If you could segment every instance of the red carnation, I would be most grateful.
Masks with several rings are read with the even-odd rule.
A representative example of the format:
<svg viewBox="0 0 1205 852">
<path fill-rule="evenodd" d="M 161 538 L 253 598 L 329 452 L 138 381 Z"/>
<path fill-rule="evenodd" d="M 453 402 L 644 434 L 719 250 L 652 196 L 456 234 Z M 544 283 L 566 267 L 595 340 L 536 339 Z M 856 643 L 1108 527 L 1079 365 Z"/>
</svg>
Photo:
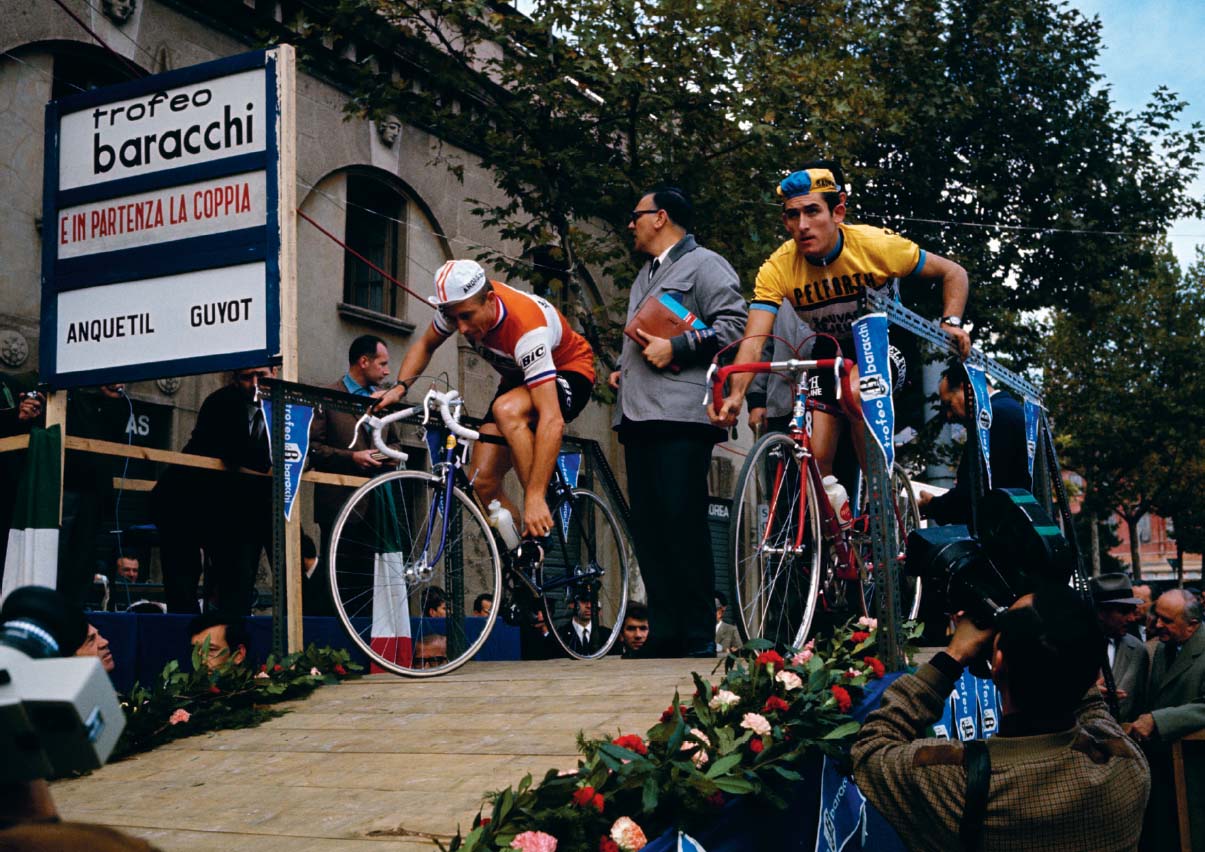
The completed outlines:
<svg viewBox="0 0 1205 852">
<path fill-rule="evenodd" d="M 635 734 L 627 734 L 619 737 L 613 740 L 612 744 L 629 750 L 643 756 L 648 754 L 648 749 L 640 736 Z"/>
<path fill-rule="evenodd" d="M 715 808 L 720 808 L 724 806 L 725 802 L 724 795 L 720 790 L 705 799 L 707 804 Z"/>
<path fill-rule="evenodd" d="M 749 741 L 748 747 L 751 752 L 755 754 L 761 753 L 764 749 L 764 744 L 761 738 L 755 737 Z"/>
<path fill-rule="evenodd" d="M 273 668 L 274 673 L 275 672 L 279 672 L 283 670 L 283 668 L 280 664 L 276 664 Z"/>
<path fill-rule="evenodd" d="M 341 664 L 336 664 L 334 667 L 334 672 L 338 675 L 343 676 L 347 674 L 346 668 Z"/>
<path fill-rule="evenodd" d="M 755 662 L 758 665 L 772 664 L 776 672 L 780 670 L 785 666 L 784 660 L 780 654 L 773 650 L 769 650 L 761 653 L 756 657 Z"/>
<path fill-rule="evenodd" d="M 763 713 L 775 712 L 776 711 L 781 712 L 789 710 L 789 704 L 784 700 L 777 696 L 770 696 L 767 700 L 763 709 Z"/>
<path fill-rule="evenodd" d="M 599 843 L 599 852 L 621 852 L 620 848 L 616 842 L 609 837 L 605 836 L 601 836 Z"/>
<path fill-rule="evenodd" d="M 605 806 L 605 799 L 601 793 L 596 793 L 592 799 L 591 804 L 598 813 L 603 813 Z"/>
<path fill-rule="evenodd" d="M 674 717 L 675 708 L 671 704 L 661 715 L 660 720 L 661 724 L 669 721 Z M 686 705 L 680 705 L 677 709 L 678 714 L 684 717 L 688 709 Z"/>
<path fill-rule="evenodd" d="M 851 640 L 854 644 L 858 644 L 870 638 L 870 633 L 865 631 L 857 631 L 852 633 Z"/>
<path fill-rule="evenodd" d="M 484 826 L 489 825 L 492 821 L 492 817 L 482 817 L 479 824 L 480 826 Z"/>
<path fill-rule="evenodd" d="M 876 678 L 882 678 L 885 673 L 885 665 L 878 659 L 875 657 L 869 656 L 864 658 L 863 662 L 871 668 Z"/>
<path fill-rule="evenodd" d="M 586 807 L 591 801 L 595 794 L 595 789 L 591 786 L 587 786 L 576 789 L 573 793 L 572 796 L 573 803 L 579 807 Z"/>
<path fill-rule="evenodd" d="M 211 684 L 208 691 L 212 694 L 220 694 L 222 689 L 215 684 Z"/>
<path fill-rule="evenodd" d="M 836 700 L 840 712 L 845 713 L 849 711 L 852 705 L 852 700 L 847 690 L 840 686 L 835 685 L 831 687 L 831 693 Z"/>
</svg>

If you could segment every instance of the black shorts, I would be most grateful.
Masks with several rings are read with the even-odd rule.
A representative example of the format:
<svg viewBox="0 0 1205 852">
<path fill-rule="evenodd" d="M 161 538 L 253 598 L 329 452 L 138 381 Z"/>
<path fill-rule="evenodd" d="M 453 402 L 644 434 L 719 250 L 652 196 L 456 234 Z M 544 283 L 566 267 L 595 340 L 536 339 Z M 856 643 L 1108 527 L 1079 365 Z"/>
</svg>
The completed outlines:
<svg viewBox="0 0 1205 852">
<path fill-rule="evenodd" d="M 578 416 L 588 403 L 593 390 L 593 382 L 583 374 L 572 371 L 557 371 L 555 382 L 560 410 L 565 423 L 571 422 Z M 505 379 L 499 385 L 493 400 L 497 399 L 502 395 L 523 385 L 522 380 L 516 381 Z M 490 408 L 482 420 L 482 424 L 495 422 L 492 409 L 493 401 L 491 401 Z"/>
<path fill-rule="evenodd" d="M 815 408 L 833 413 L 840 413 L 836 392 L 836 380 L 832 369 L 811 371 L 808 376 L 809 385 L 808 392 L 809 400 Z M 889 345 L 889 366 L 892 379 L 892 391 L 897 392 L 904 386 L 906 378 L 906 360 L 901 351 L 893 345 Z M 816 336 L 810 359 L 824 359 L 836 357 L 838 350 L 838 343 L 832 337 Z M 846 359 L 853 357 L 853 339 L 841 342 L 840 351 Z"/>
</svg>

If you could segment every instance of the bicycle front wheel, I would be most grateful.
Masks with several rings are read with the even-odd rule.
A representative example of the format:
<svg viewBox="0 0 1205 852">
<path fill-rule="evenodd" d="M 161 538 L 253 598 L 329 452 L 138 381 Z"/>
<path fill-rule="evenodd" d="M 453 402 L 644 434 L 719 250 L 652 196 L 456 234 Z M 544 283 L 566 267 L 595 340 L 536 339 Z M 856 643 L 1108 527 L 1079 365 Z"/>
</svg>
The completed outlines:
<svg viewBox="0 0 1205 852">
<path fill-rule="evenodd" d="M 384 670 L 406 676 L 427 677 L 451 672 L 473 657 L 486 642 L 497 616 L 497 606 L 485 616 L 472 615 L 474 599 L 485 593 L 496 597 L 501 578 L 501 562 L 493 534 L 473 500 L 458 488 L 448 489 L 442 477 L 418 471 L 397 471 L 376 478 L 359 488 L 349 499 L 335 521 L 328 558 L 332 596 L 338 616 L 355 644 L 372 660 L 373 671 Z"/>
<path fill-rule="evenodd" d="M 905 546 L 908 534 L 921 526 L 921 517 L 909 477 L 903 467 L 897 463 L 892 466 L 891 493 L 895 516 L 898 548 L 902 552 Z M 919 615 L 921 596 L 921 582 L 918 577 L 907 576 L 900 567 L 897 581 L 900 591 L 901 613 L 905 620 L 915 620 Z M 873 615 L 876 608 L 875 579 L 872 571 L 864 577 L 864 597 L 868 613 Z M 868 489 L 864 478 L 859 509 L 859 515 L 869 515 Z M 869 537 L 861 543 L 863 560 L 872 563 Z"/>
<path fill-rule="evenodd" d="M 612 507 L 599 494 L 578 487 L 553 507 L 554 530 L 548 538 L 541 574 L 542 599 L 546 616 L 554 635 L 566 654 L 577 659 L 598 659 L 610 653 L 621 633 L 628 600 L 629 587 L 630 543 Z"/>
<path fill-rule="evenodd" d="M 795 442 L 785 434 L 771 433 L 758 440 L 747 457 L 739 475 L 729 531 L 729 552 L 733 560 L 737 624 L 745 639 L 761 638 L 799 649 L 809 636 L 816 610 L 821 570 L 822 546 L 818 502 L 806 467 L 802 465 Z"/>
</svg>

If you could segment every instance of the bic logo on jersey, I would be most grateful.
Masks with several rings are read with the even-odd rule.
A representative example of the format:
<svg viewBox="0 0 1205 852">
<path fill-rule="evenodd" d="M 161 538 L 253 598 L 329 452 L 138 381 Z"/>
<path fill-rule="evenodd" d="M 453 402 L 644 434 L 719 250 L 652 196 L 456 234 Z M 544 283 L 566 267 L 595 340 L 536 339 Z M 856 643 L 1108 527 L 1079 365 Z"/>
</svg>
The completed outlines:
<svg viewBox="0 0 1205 852">
<path fill-rule="evenodd" d="M 524 370 L 533 363 L 545 355 L 546 349 L 545 345 L 540 345 L 535 349 L 525 354 L 521 360 L 520 365 Z"/>
</svg>

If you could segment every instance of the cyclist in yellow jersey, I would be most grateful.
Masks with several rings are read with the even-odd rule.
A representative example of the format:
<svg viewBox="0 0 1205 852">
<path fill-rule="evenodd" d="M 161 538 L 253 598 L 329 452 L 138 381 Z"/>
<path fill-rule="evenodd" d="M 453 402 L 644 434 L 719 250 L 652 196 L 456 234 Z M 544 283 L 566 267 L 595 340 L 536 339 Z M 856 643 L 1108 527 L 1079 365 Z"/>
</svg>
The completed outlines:
<svg viewBox="0 0 1205 852">
<path fill-rule="evenodd" d="M 886 229 L 845 224 L 846 198 L 839 164 L 819 161 L 782 179 L 777 190 L 783 198 L 782 220 L 790 238 L 769 257 L 759 271 L 745 332 L 734 363 L 759 361 L 766 335 L 771 334 L 777 310 L 788 304 L 814 331 L 834 337 L 846 358 L 853 358 L 852 324 L 858 315 L 862 288 L 897 288 L 901 278 L 939 279 L 942 283 L 943 310 L 942 329 L 953 338 L 963 359 L 970 354 L 971 341 L 961 322 L 969 291 L 967 273 L 958 263 L 922 250 L 916 244 Z M 820 402 L 812 417 L 811 445 L 823 474 L 831 474 L 843 419 L 826 403 L 832 403 L 831 377 L 817 377 L 813 384 L 813 394 Z M 723 399 L 719 412 L 707 410 L 714 424 L 727 427 L 735 424 L 754 373 L 733 375 L 728 396 Z M 863 429 L 852 429 L 851 434 L 860 463 L 865 461 Z M 855 367 L 850 384 L 857 404 L 857 371 Z M 832 357 L 819 343 L 812 357 Z"/>
</svg>

